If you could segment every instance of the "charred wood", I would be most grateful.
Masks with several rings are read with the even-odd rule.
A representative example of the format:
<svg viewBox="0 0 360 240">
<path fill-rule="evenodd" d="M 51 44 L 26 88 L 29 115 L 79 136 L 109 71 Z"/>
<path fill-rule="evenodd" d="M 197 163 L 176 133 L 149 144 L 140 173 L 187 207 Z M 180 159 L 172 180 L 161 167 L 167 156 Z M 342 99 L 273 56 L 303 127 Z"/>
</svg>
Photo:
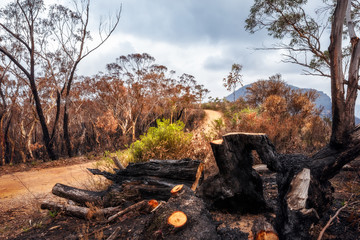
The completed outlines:
<svg viewBox="0 0 360 240">
<path fill-rule="evenodd" d="M 50 201 L 46 201 L 41 204 L 41 209 L 47 209 L 52 211 L 63 212 L 67 215 L 72 216 L 73 216 L 84 219 L 97 219 L 101 218 L 102 219 L 107 216 L 112 214 L 119 210 L 119 207 L 99 208 L 94 207 L 92 208 L 73 205 L 63 204 L 58 203 Z"/>
<path fill-rule="evenodd" d="M 219 239 L 218 235 L 216 231 L 216 227 L 211 218 L 210 214 L 206 208 L 202 199 L 198 198 L 190 188 L 185 185 L 180 192 L 174 195 L 165 203 L 159 206 L 154 212 L 150 220 L 144 230 L 143 237 L 145 239 L 170 239 L 168 240 L 179 239 Z M 186 223 L 179 227 L 175 227 L 168 222 L 169 217 L 175 213 L 180 212 L 187 216 Z"/>
</svg>

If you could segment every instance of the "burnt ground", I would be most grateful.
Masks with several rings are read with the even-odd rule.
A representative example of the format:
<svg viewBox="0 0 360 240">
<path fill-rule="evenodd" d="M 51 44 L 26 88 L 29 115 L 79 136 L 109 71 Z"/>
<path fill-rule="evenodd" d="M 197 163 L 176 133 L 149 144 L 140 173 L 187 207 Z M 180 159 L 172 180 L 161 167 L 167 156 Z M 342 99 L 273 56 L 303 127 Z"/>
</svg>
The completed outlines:
<svg viewBox="0 0 360 240">
<path fill-rule="evenodd" d="M 40 210 L 39 203 L 33 200 L 29 200 L 29 202 L 23 202 L 24 205 L 11 208 L 5 211 L 0 210 L 0 239 L 105 239 L 119 227 L 120 231 L 117 239 L 141 239 L 141 234 L 144 228 L 151 219 L 150 214 L 144 215 L 131 213 L 122 217 L 114 223 L 110 224 L 103 223 L 102 219 L 89 221 L 63 215 L 63 214 Z M 334 196 L 334 203 L 317 225 L 313 227 L 312 232 L 315 240 L 329 219 L 346 202 L 354 203 L 343 210 L 326 231 L 323 239 L 346 240 L 360 239 L 360 167 L 356 166 L 350 171 L 343 171 L 331 181 L 335 189 Z M 257 215 L 242 215 L 235 213 L 213 211 L 211 212 L 214 222 L 218 225 L 217 230 L 222 239 L 247 239 L 252 237 L 249 234 L 253 221 L 258 218 L 265 218 L 270 222 L 274 220 L 275 214 L 270 212 L 261 216 Z M 270 173 L 263 173 L 262 176 L 264 181 L 265 197 L 272 206 L 276 207 L 276 198 L 277 190 L 275 182 L 275 175 Z"/>
</svg>

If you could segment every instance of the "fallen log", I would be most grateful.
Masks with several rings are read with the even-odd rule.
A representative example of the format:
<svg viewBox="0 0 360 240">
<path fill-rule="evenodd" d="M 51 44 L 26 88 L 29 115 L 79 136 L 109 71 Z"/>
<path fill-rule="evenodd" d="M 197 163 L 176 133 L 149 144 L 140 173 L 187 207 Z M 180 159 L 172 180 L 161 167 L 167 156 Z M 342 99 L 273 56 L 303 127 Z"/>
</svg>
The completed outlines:
<svg viewBox="0 0 360 240">
<path fill-rule="evenodd" d="M 57 196 L 68 199 L 81 204 L 85 204 L 87 202 L 92 203 L 96 203 L 98 204 L 102 202 L 102 197 L 104 196 L 105 192 L 105 191 L 98 192 L 85 190 L 68 186 L 63 184 L 58 183 L 52 188 L 52 193 Z"/>
<path fill-rule="evenodd" d="M 202 161 L 187 159 L 183 159 L 181 160 L 150 160 L 149 162 L 135 163 L 130 163 L 125 169 L 121 170 L 116 170 L 116 173 L 114 174 L 104 171 L 100 171 L 97 169 L 87 169 L 91 172 L 96 175 L 102 175 L 120 185 L 125 182 L 140 181 L 144 182 L 150 181 L 165 182 L 171 184 L 172 186 L 180 184 L 184 184 L 191 187 L 196 180 L 198 175 L 201 183 L 202 175 L 202 170 L 200 172 L 201 174 L 197 174 L 199 168 L 202 169 Z"/>
<path fill-rule="evenodd" d="M 117 211 L 119 211 L 119 207 L 99 208 L 93 207 L 93 208 L 77 206 L 75 205 L 62 204 L 50 201 L 44 201 L 41 205 L 41 209 L 45 209 L 58 212 L 64 212 L 64 214 L 84 219 L 102 219 L 109 215 L 113 214 Z"/>
</svg>

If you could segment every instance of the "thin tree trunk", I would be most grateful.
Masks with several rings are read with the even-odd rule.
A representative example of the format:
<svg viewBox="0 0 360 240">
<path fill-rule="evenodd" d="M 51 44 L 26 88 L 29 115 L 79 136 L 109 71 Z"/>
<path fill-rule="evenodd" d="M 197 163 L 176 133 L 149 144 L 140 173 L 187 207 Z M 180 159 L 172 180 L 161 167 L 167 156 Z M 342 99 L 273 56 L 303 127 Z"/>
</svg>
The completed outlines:
<svg viewBox="0 0 360 240">
<path fill-rule="evenodd" d="M 68 156 L 71 157 L 73 156 L 72 152 L 72 148 L 69 131 L 69 123 L 68 106 L 68 98 L 66 98 L 65 103 L 64 111 L 63 128 L 64 138 Z"/>
<path fill-rule="evenodd" d="M 346 14 L 347 6 L 348 1 L 338 0 L 337 3 L 334 14 L 334 19 L 332 25 L 332 29 L 330 37 L 331 41 L 329 48 L 330 60 L 331 82 L 332 108 L 332 133 L 330 143 L 332 146 L 337 147 L 342 146 L 346 144 L 347 125 L 349 116 L 346 116 L 345 108 L 344 95 L 344 80 L 342 64 L 342 38 L 344 19 Z"/>
</svg>

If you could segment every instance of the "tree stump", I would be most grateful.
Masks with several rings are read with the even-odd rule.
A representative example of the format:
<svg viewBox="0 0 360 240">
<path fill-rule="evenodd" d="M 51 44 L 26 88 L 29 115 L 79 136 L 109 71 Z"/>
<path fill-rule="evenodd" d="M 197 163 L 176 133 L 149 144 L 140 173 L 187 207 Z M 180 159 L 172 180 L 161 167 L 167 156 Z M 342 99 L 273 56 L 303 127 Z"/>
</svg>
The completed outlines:
<svg viewBox="0 0 360 240">
<path fill-rule="evenodd" d="M 206 208 L 202 199 L 198 198 L 190 188 L 184 185 L 180 194 L 173 195 L 167 202 L 162 204 L 154 212 L 152 217 L 148 222 L 148 224 L 145 228 L 143 235 L 143 239 L 167 239 L 172 240 L 176 239 L 180 240 L 187 239 L 203 239 L 212 240 L 219 239 L 218 235 L 216 231 L 216 227 L 211 218 L 210 214 Z"/>
<path fill-rule="evenodd" d="M 360 125 L 350 134 L 351 144 L 341 147 L 328 145 L 313 156 L 309 157 L 299 154 L 278 154 L 274 147 L 265 134 L 231 133 L 224 135 L 222 140 L 217 140 L 210 143 L 219 169 L 219 174 L 211 178 L 205 180 L 201 187 L 201 194 L 211 206 L 231 210 L 239 210 L 243 212 L 260 212 L 266 210 L 266 205 L 263 195 L 261 178 L 252 168 L 252 158 L 251 151 L 256 150 L 262 162 L 267 165 L 268 169 L 277 173 L 278 197 L 278 204 L 275 227 L 280 239 L 310 239 L 309 230 L 312 224 L 317 221 L 330 206 L 332 202 L 332 195 L 333 189 L 329 181 L 333 177 L 340 171 L 343 166 L 359 156 L 360 152 Z"/>
<path fill-rule="evenodd" d="M 278 166 L 271 156 L 275 154 L 274 148 L 267 139 L 266 134 L 231 133 L 223 136 L 222 140 L 211 141 L 211 145 L 217 165 L 219 169 L 219 173 L 213 177 L 205 181 L 201 186 L 201 196 L 213 207 L 222 209 L 224 208 L 237 211 L 255 213 L 265 211 L 267 207 L 263 194 L 263 189 L 261 177 L 252 167 L 253 163 L 252 150 L 259 150 L 259 155 L 265 159 L 269 169 L 274 169 Z"/>
</svg>

